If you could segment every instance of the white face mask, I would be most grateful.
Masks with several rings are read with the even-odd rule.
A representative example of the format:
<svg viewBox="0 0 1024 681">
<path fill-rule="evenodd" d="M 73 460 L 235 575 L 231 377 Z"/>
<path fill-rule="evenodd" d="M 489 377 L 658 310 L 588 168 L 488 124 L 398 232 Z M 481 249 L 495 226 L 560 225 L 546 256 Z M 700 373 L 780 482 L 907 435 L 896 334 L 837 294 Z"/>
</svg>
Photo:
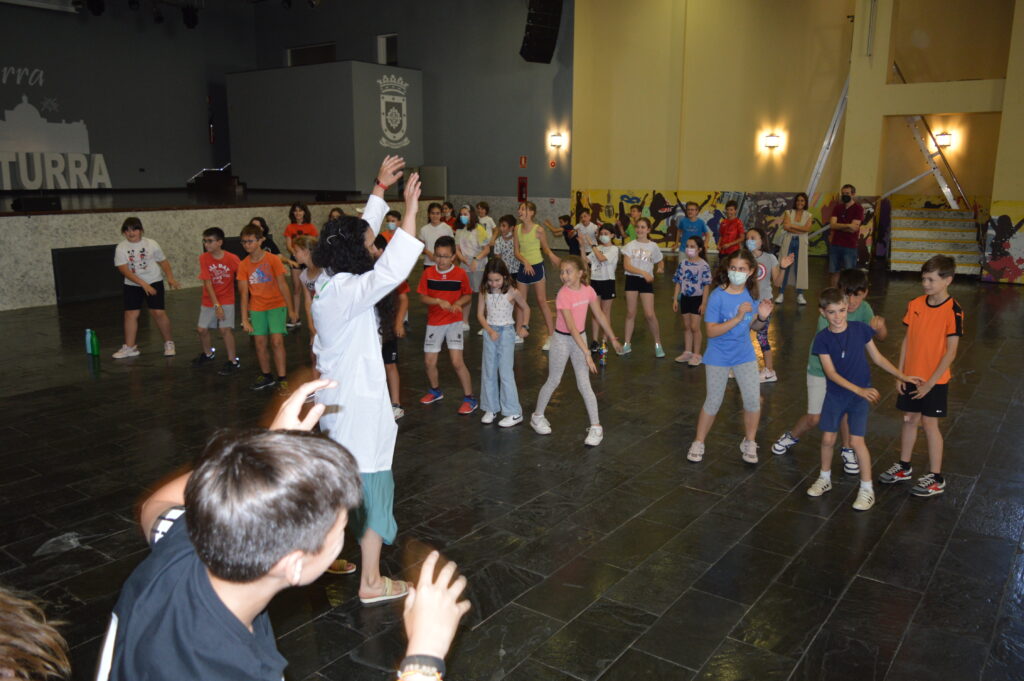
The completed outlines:
<svg viewBox="0 0 1024 681">
<path fill-rule="evenodd" d="M 747 273 L 729 270 L 728 274 L 730 283 L 737 286 L 742 285 L 746 282 L 750 275 Z"/>
<path fill-rule="evenodd" d="M 687 247 L 685 250 L 687 256 L 689 257 L 693 257 L 697 256 L 698 252 L 698 249 L 694 247 Z"/>
<path fill-rule="evenodd" d="M 396 222 L 390 222 L 390 221 L 385 223 L 388 230 L 393 230 L 397 229 L 398 223 Z"/>
<path fill-rule="evenodd" d="M 610 235 L 604 234 L 599 237 L 601 243 L 607 245 L 611 243 L 612 239 Z"/>
</svg>

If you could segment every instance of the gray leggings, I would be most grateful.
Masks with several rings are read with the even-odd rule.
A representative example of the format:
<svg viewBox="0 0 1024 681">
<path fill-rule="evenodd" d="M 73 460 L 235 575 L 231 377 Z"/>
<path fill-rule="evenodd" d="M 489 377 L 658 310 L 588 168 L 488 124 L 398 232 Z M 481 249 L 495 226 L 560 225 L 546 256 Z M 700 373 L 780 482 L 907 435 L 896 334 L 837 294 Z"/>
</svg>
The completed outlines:
<svg viewBox="0 0 1024 681">
<path fill-rule="evenodd" d="M 716 415 L 723 400 L 729 378 L 729 370 L 733 371 L 738 386 L 741 392 L 744 410 L 750 412 L 760 412 L 760 379 L 757 360 L 729 367 L 725 366 L 714 366 L 705 364 L 707 394 L 703 409 L 709 415 Z"/>
<path fill-rule="evenodd" d="M 591 424 L 599 424 L 598 407 L 596 397 L 590 382 L 589 369 L 584 353 L 571 336 L 556 332 L 552 335 L 548 354 L 549 366 L 549 376 L 539 392 L 537 404 L 534 413 L 542 415 L 561 379 L 567 362 L 571 360 L 576 378 L 577 386 L 585 404 Z M 585 334 L 581 334 L 585 343 L 586 339 Z"/>
</svg>

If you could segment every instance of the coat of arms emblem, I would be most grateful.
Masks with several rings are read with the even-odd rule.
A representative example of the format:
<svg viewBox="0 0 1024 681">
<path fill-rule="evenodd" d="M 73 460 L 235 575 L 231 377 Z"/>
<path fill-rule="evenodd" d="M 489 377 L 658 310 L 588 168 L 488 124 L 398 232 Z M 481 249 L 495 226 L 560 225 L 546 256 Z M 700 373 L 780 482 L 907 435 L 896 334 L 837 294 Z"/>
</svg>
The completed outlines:
<svg viewBox="0 0 1024 681">
<path fill-rule="evenodd" d="M 380 87 L 380 107 L 381 125 L 384 136 L 378 141 L 382 146 L 394 149 L 401 148 L 411 143 L 407 136 L 407 105 L 406 92 L 409 86 L 401 76 L 386 75 L 376 81 Z"/>
</svg>

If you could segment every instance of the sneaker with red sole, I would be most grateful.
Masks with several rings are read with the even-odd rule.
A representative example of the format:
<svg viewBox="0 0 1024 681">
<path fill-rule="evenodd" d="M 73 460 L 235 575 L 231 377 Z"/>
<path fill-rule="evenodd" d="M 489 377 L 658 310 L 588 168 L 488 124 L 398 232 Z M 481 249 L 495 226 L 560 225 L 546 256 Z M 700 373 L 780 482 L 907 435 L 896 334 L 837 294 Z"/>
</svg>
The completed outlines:
<svg viewBox="0 0 1024 681">
<path fill-rule="evenodd" d="M 444 398 L 443 392 L 439 389 L 431 388 L 420 400 L 420 404 L 426 405 L 431 404 Z"/>
<path fill-rule="evenodd" d="M 935 474 L 931 473 L 927 473 L 919 479 L 915 485 L 911 490 L 911 494 L 918 497 L 926 497 L 935 496 L 944 493 L 946 485 L 945 481 L 936 479 Z"/>
<path fill-rule="evenodd" d="M 478 402 L 473 396 L 465 396 L 458 410 L 459 415 L 468 415 L 474 412 L 478 407 Z"/>
</svg>

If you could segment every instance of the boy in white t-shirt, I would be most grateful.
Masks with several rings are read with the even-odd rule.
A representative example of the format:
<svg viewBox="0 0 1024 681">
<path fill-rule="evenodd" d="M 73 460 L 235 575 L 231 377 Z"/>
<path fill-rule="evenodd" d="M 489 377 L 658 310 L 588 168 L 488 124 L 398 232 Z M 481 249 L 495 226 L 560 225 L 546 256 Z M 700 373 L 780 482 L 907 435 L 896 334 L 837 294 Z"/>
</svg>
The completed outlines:
<svg viewBox="0 0 1024 681">
<path fill-rule="evenodd" d="M 138 356 L 140 352 L 136 343 L 139 315 L 144 300 L 164 340 L 164 356 L 173 356 L 177 353 L 172 339 L 170 321 L 165 311 L 164 286 L 163 281 L 165 276 L 170 287 L 176 290 L 180 286 L 175 279 L 170 265 L 157 242 L 143 236 L 144 231 L 141 221 L 136 217 L 125 218 L 121 229 L 124 239 L 115 248 L 114 265 L 124 277 L 123 295 L 124 307 L 124 345 L 111 356 L 116 359 Z"/>
<path fill-rule="evenodd" d="M 586 258 L 589 257 L 593 248 L 598 242 L 597 236 L 599 227 L 596 223 L 591 222 L 591 212 L 587 209 L 583 209 L 579 215 L 580 221 L 575 228 L 582 255 Z"/>
</svg>

